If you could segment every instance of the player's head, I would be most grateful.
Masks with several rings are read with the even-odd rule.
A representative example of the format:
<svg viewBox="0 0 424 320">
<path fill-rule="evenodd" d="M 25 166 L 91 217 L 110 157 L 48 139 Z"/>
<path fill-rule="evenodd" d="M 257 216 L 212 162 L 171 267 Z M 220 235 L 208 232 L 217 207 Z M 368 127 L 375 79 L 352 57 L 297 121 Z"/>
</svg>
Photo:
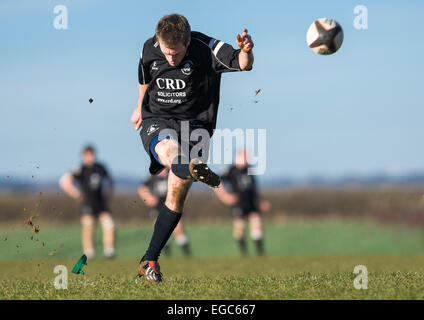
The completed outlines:
<svg viewBox="0 0 424 320">
<path fill-rule="evenodd" d="M 187 20 L 184 16 L 177 14 L 165 15 L 160 19 L 156 27 L 155 34 L 159 44 L 160 48 L 166 59 L 171 66 L 176 66 L 180 64 L 184 57 L 191 40 L 191 27 Z"/>
<path fill-rule="evenodd" d="M 84 147 L 81 154 L 82 156 L 83 163 L 88 166 L 90 166 L 94 164 L 95 162 L 95 150 L 93 146 L 89 145 L 88 145 Z"/>
<path fill-rule="evenodd" d="M 236 154 L 235 163 L 236 167 L 241 168 L 247 167 L 248 163 L 247 155 L 247 151 L 244 149 L 240 149 Z"/>
</svg>

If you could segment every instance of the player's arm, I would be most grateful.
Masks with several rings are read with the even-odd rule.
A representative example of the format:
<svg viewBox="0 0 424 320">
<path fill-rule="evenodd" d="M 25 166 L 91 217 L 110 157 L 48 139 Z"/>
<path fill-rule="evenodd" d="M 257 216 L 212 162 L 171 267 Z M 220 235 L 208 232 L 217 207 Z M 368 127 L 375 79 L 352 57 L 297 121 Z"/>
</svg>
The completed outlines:
<svg viewBox="0 0 424 320">
<path fill-rule="evenodd" d="M 248 33 L 247 29 L 244 29 L 242 35 L 238 34 L 236 36 L 237 40 L 237 44 L 241 50 L 238 57 L 240 69 L 243 70 L 249 70 L 253 67 L 254 57 L 252 51 L 254 44 L 252 40 L 250 35 Z"/>
<path fill-rule="evenodd" d="M 78 200 L 82 198 L 82 195 L 80 191 L 74 184 L 74 179 L 73 174 L 69 173 L 65 173 L 60 179 L 59 181 L 59 185 L 63 191 L 71 197 Z"/>
<path fill-rule="evenodd" d="M 137 106 L 133 112 L 131 117 L 131 121 L 134 125 L 135 126 L 135 130 L 137 130 L 140 128 L 142 120 L 142 102 L 148 86 L 150 85 L 148 84 L 139 84 L 139 96 L 137 104 Z"/>
<path fill-rule="evenodd" d="M 159 200 L 158 197 L 151 193 L 149 189 L 146 185 L 143 184 L 138 187 L 138 190 L 137 190 L 140 197 L 148 207 L 154 207 L 158 204 Z"/>
<path fill-rule="evenodd" d="M 217 188 L 213 188 L 213 189 L 217 196 L 224 204 L 229 205 L 233 205 L 237 203 L 238 199 L 238 198 L 236 195 L 225 190 L 223 183 L 221 182 L 219 186 Z"/>
<path fill-rule="evenodd" d="M 115 184 L 114 180 L 106 168 L 104 168 L 104 172 L 106 183 L 106 193 L 105 191 L 106 200 L 109 201 L 111 200 L 114 194 L 115 188 Z"/>
<path fill-rule="evenodd" d="M 143 46 L 140 56 L 138 67 L 139 96 L 138 98 L 137 105 L 131 116 L 131 121 L 135 127 L 135 130 L 137 130 L 141 127 L 142 119 L 142 103 L 148 87 L 150 82 L 152 79 L 149 70 L 149 59 L 145 55 L 149 56 L 148 51 L 145 50 L 147 41 Z"/>
<path fill-rule="evenodd" d="M 268 212 L 270 211 L 272 207 L 270 202 L 262 197 L 261 195 L 260 198 L 258 199 L 260 199 L 259 203 L 260 209 L 262 212 Z"/>
<path fill-rule="evenodd" d="M 257 185 L 256 181 L 254 179 L 254 182 L 256 190 L 256 194 L 258 201 L 259 207 L 262 212 L 268 212 L 271 210 L 271 206 L 272 207 L 270 202 L 264 198 L 262 192 L 260 192 L 259 188 Z"/>
</svg>

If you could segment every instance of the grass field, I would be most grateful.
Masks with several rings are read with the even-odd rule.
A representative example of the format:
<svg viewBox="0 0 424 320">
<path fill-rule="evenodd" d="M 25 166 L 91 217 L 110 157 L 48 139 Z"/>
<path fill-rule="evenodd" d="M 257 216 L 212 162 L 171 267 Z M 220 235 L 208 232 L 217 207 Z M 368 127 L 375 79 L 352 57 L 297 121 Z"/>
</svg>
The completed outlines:
<svg viewBox="0 0 424 320">
<path fill-rule="evenodd" d="M 81 256 L 79 227 L 41 226 L 40 234 L 36 234 L 22 226 L 4 227 L 0 229 L 0 299 L 424 299 L 424 250 L 421 230 L 378 226 L 373 224 L 329 221 L 320 223 L 302 222 L 283 224 L 268 224 L 266 230 L 266 248 L 268 255 L 261 258 L 254 257 L 252 244 L 250 257 L 239 257 L 231 235 L 231 224 L 187 225 L 187 230 L 192 241 L 193 257 L 189 260 L 181 258 L 179 249 L 173 244 L 174 258 L 162 257 L 160 261 L 165 281 L 160 284 L 151 284 L 134 278 L 139 257 L 146 246 L 151 232 L 151 227 L 123 226 L 119 228 L 117 243 L 118 257 L 113 260 L 104 259 L 100 253 L 97 259 L 89 260 L 84 275 L 76 275 L 70 272 L 77 259 Z M 52 271 L 56 265 L 65 265 L 68 269 L 68 290 L 57 290 L 52 286 L 56 275 Z M 356 290 L 352 282 L 356 276 L 353 272 L 355 265 L 365 265 L 368 270 L 368 290 Z M 101 244 L 101 233 L 96 233 L 96 244 Z"/>
</svg>

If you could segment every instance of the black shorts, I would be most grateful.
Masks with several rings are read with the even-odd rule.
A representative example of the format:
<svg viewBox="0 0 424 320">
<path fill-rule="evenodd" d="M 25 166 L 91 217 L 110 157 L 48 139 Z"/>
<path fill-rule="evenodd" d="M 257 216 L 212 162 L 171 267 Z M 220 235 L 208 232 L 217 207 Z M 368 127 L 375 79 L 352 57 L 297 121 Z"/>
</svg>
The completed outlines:
<svg viewBox="0 0 424 320">
<path fill-rule="evenodd" d="M 248 204 L 241 205 L 237 205 L 232 208 L 232 214 L 234 218 L 243 218 L 243 219 L 247 218 L 250 214 L 255 213 L 259 214 L 261 213 L 257 206 L 258 205 L 256 205 L 252 203 L 248 203 Z"/>
<path fill-rule="evenodd" d="M 103 212 L 107 212 L 109 211 L 106 204 L 101 202 L 94 202 L 92 203 L 83 203 L 81 206 L 80 211 L 81 215 L 90 215 L 96 217 L 101 213 Z"/>
<path fill-rule="evenodd" d="M 188 152 L 190 153 L 192 149 L 201 139 L 194 141 L 190 141 L 190 136 L 193 130 L 200 129 L 204 129 L 206 133 L 207 131 L 203 124 L 193 122 L 189 122 L 188 129 L 188 137 L 181 135 L 181 120 L 158 118 L 149 118 L 142 121 L 140 134 L 143 145 L 150 158 L 151 162 L 149 168 L 149 172 L 154 175 L 160 172 L 164 167 L 160 161 L 158 156 L 154 150 L 155 147 L 158 142 L 165 139 L 175 139 L 181 146 L 183 144 L 188 146 Z M 208 156 L 209 150 L 205 150 L 196 155 L 200 157 L 204 154 Z M 206 145 L 209 149 L 209 140 Z"/>
</svg>

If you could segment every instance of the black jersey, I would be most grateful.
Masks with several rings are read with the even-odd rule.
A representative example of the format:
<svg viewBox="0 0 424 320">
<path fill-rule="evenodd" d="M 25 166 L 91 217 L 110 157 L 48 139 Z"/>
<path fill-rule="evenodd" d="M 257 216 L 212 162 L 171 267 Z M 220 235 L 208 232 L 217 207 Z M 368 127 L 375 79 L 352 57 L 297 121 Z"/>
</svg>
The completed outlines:
<svg viewBox="0 0 424 320">
<path fill-rule="evenodd" d="M 140 84 L 149 84 L 148 88 L 142 102 L 142 118 L 147 119 L 153 117 L 193 121 L 202 124 L 211 134 L 216 125 L 219 97 L 221 74 L 225 72 L 241 71 L 238 59 L 240 49 L 236 50 L 230 45 L 200 33 L 192 31 L 191 36 L 191 41 L 188 47 L 186 55 L 178 66 L 170 66 L 161 50 L 155 36 L 145 42 L 140 57 L 138 73 Z"/>
<path fill-rule="evenodd" d="M 238 168 L 235 166 L 231 166 L 221 177 L 225 188 L 230 192 L 235 194 L 238 196 L 239 200 L 236 206 L 241 207 L 256 207 L 258 203 L 258 197 L 257 186 L 256 181 L 253 175 L 248 175 L 248 167 L 242 168 Z"/>
<path fill-rule="evenodd" d="M 96 162 L 93 166 L 89 166 L 83 165 L 76 169 L 72 174 L 74 178 L 79 185 L 82 193 L 84 197 L 84 202 L 88 204 L 97 204 L 102 203 L 106 200 L 105 197 L 105 193 L 108 187 L 112 187 L 112 180 L 104 166 Z"/>
<path fill-rule="evenodd" d="M 161 177 L 156 175 L 152 175 L 145 181 L 142 184 L 146 186 L 152 194 L 158 197 L 158 206 L 162 205 L 165 202 L 168 188 L 168 175 L 164 176 L 166 177 Z"/>
</svg>

